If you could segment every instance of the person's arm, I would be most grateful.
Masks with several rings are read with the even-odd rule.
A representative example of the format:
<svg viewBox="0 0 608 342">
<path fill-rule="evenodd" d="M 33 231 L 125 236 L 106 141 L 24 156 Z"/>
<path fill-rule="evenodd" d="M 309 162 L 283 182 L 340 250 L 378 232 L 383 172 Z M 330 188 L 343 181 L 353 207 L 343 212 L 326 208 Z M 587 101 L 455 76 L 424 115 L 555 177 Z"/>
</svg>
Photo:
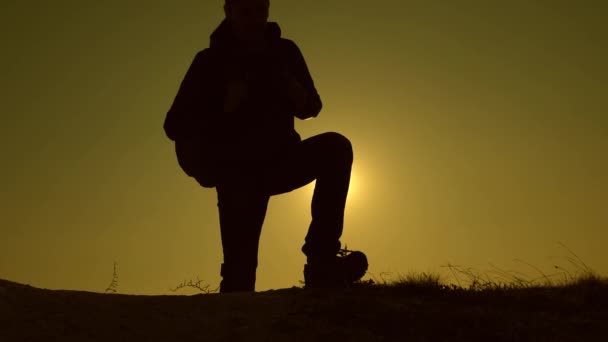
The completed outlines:
<svg viewBox="0 0 608 342">
<path fill-rule="evenodd" d="M 322 103 L 311 76 L 304 58 L 297 45 L 291 41 L 291 55 L 293 70 L 288 86 L 288 92 L 291 100 L 294 106 L 294 116 L 301 119 L 309 119 L 317 116 L 322 108 Z"/>
<path fill-rule="evenodd" d="M 201 124 L 211 119 L 210 113 L 216 104 L 213 100 L 214 93 L 213 89 L 212 66 L 210 62 L 210 55 L 208 50 L 204 50 L 197 53 L 186 74 L 181 84 L 173 102 L 166 116 L 163 127 L 168 138 L 174 141 L 180 138 L 190 138 L 200 134 Z"/>
</svg>

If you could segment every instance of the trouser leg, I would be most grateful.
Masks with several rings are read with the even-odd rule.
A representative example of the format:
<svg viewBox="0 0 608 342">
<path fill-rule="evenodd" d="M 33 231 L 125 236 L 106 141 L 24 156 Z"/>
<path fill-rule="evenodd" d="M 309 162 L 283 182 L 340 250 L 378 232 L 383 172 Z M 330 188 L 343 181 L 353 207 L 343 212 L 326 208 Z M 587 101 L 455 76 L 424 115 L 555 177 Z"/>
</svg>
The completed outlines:
<svg viewBox="0 0 608 342">
<path fill-rule="evenodd" d="M 348 139 L 337 133 L 324 133 L 304 140 L 287 156 L 267 171 L 264 178 L 267 187 L 272 195 L 287 192 L 307 184 L 316 179 L 311 208 L 312 219 L 302 250 L 309 260 L 317 259 L 322 260 L 336 256 L 341 245 L 339 240 L 343 232 L 344 213 L 350 180 L 353 157 L 352 146 Z"/>
<path fill-rule="evenodd" d="M 268 196 L 244 184 L 232 184 L 230 185 L 217 187 L 221 237 L 224 257 L 221 271 L 222 279 L 220 286 L 220 292 L 248 291 L 255 291 L 255 286 L 259 240 L 268 202 Z"/>
<path fill-rule="evenodd" d="M 302 250 L 308 257 L 308 259 L 335 257 L 341 245 L 339 240 L 343 231 L 344 213 L 350 181 L 351 170 L 353 158 L 352 148 L 349 141 L 341 136 L 330 136 L 323 145 L 319 147 L 324 153 L 318 173 L 311 205 L 312 220 Z"/>
</svg>

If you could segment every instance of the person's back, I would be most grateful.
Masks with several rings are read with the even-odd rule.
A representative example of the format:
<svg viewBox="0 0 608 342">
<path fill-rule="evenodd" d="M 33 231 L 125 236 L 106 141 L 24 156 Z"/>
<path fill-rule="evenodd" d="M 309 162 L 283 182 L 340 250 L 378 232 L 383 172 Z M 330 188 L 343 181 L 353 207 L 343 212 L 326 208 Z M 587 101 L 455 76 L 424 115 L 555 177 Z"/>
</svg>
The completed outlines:
<svg viewBox="0 0 608 342">
<path fill-rule="evenodd" d="M 315 117 L 321 109 L 322 104 L 298 47 L 292 41 L 281 37 L 280 26 L 276 23 L 268 23 L 266 30 L 267 44 L 262 51 L 246 51 L 234 35 L 225 19 L 212 34 L 210 47 L 197 54 L 165 121 L 165 130 L 170 138 L 182 145 L 191 144 L 202 145 L 209 150 L 205 166 L 198 165 L 199 153 L 190 153 L 195 147 L 181 145 L 178 156 L 186 172 L 196 178 L 204 178 L 211 168 L 227 167 L 231 164 L 247 162 L 263 162 L 285 152 L 291 146 L 301 140 L 294 128 L 294 115 L 303 118 Z M 288 91 L 292 79 L 299 80 L 309 94 L 304 108 L 297 108 Z M 197 171 L 204 171 L 198 176 Z M 205 178 L 198 181 L 205 182 Z"/>
<path fill-rule="evenodd" d="M 269 197 L 278 194 L 288 192 L 317 180 L 312 209 L 313 219 L 302 251 L 308 256 L 309 263 L 304 278 L 315 279 L 309 283 L 321 286 L 330 282 L 326 265 L 333 265 L 340 247 L 339 238 L 342 232 L 344 210 L 352 162 L 352 148 L 348 139 L 336 133 L 325 133 L 302 141 L 294 127 L 294 117 L 305 119 L 317 116 L 322 108 L 322 104 L 301 52 L 295 43 L 282 37 L 279 24 L 267 21 L 269 4 L 267 0 L 230 0 L 225 5 L 226 18 L 211 35 L 210 47 L 197 54 L 184 79 L 164 122 L 164 128 L 168 137 L 175 142 L 178 161 L 185 173 L 194 178 L 204 187 L 215 187 L 217 191 L 224 259 L 221 273 L 223 278 L 220 292 L 254 291 L 258 243 Z"/>
</svg>

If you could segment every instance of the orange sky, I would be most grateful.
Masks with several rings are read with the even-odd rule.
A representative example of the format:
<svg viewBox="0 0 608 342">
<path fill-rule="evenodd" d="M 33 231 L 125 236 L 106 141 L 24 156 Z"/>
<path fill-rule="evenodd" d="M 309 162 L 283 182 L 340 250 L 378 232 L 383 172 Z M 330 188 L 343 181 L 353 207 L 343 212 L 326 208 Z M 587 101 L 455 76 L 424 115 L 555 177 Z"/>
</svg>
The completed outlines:
<svg viewBox="0 0 608 342">
<path fill-rule="evenodd" d="M 319 1 L 271 0 L 270 20 L 279 22 L 284 36 L 298 43 L 325 106 L 317 119 L 296 123 L 303 138 L 326 131 L 339 131 L 350 138 L 354 147 L 353 191 L 348 202 L 343 242 L 368 254 L 371 273 L 419 271 L 446 272 L 441 266 L 451 263 L 487 270 L 493 265 L 537 277 L 539 272 L 514 259 L 520 259 L 551 273 L 555 264 L 569 267 L 568 252 L 557 244 L 564 243 L 600 274 L 608 274 L 607 252 L 608 127 L 606 95 L 608 91 L 606 6 L 598 2 L 510 1 L 500 5 L 483 1 L 412 1 L 380 0 Z M 208 45 L 210 33 L 223 18 L 222 1 L 126 2 L 112 0 L 96 3 L 61 0 L 3 4 L 1 9 L 2 133 L 0 277 L 45 288 L 103 291 L 111 279 L 113 261 L 117 261 L 120 293 L 163 294 L 185 279 L 201 279 L 215 287 L 218 283 L 222 257 L 214 189 L 202 189 L 178 168 L 172 143 L 162 132 L 163 118 L 195 53 Z M 300 251 L 309 221 L 310 186 L 272 199 L 261 238 L 257 290 L 299 285 L 305 258 Z"/>
</svg>

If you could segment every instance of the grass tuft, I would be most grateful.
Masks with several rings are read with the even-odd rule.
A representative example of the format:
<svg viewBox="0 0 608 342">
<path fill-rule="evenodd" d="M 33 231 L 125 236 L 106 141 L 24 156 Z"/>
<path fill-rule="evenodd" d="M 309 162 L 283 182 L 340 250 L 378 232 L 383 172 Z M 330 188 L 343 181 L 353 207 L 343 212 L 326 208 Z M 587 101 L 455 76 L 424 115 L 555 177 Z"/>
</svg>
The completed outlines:
<svg viewBox="0 0 608 342">
<path fill-rule="evenodd" d="M 453 290 L 472 292 L 483 292 L 531 289 L 557 289 L 580 290 L 579 292 L 591 292 L 608 287 L 608 279 L 600 276 L 577 255 L 560 242 L 560 246 L 567 250 L 569 255 L 564 258 L 573 270 L 554 264 L 555 273 L 546 273 L 539 268 L 527 262 L 518 259 L 514 261 L 524 264 L 534 270 L 539 276 L 531 277 L 519 271 L 502 269 L 490 263 L 491 269 L 487 271 L 482 271 L 469 267 L 450 264 L 441 267 L 448 269 L 450 278 L 443 277 L 439 274 L 426 272 L 419 273 L 411 272 L 404 275 L 398 273 L 396 279 L 391 279 L 392 273 L 386 272 L 381 273 L 377 276 L 372 275 L 371 279 L 361 281 L 359 285 L 396 289 L 403 289 L 420 291 Z"/>
</svg>

